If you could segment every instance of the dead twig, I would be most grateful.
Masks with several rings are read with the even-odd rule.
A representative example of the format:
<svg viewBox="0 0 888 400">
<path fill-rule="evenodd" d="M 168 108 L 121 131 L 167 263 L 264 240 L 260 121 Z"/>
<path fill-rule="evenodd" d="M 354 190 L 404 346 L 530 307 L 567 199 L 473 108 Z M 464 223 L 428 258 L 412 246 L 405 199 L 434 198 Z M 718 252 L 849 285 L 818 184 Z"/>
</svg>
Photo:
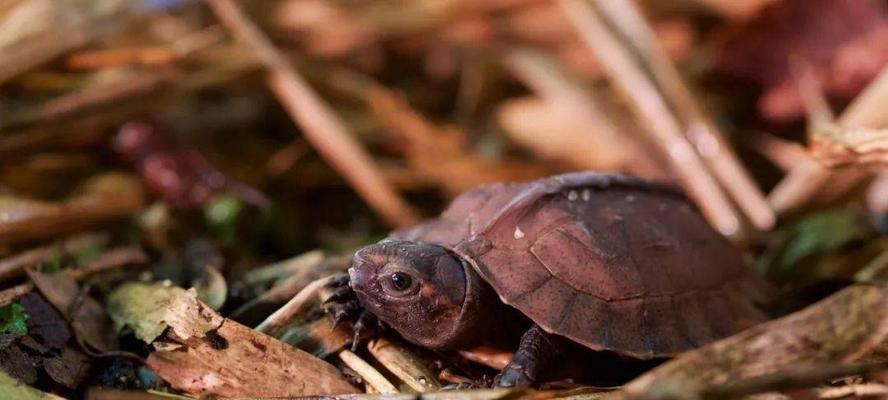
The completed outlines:
<svg viewBox="0 0 888 400">
<path fill-rule="evenodd" d="M 25 283 L 0 291 L 0 306 L 4 306 L 14 301 L 18 298 L 30 292 L 33 288 L 33 284 L 29 283 Z"/>
<path fill-rule="evenodd" d="M 371 354 L 375 358 L 391 372 L 414 390 L 420 393 L 439 390 L 441 386 L 434 374 L 430 371 L 418 357 L 406 349 L 396 343 L 384 338 L 379 338 L 368 343 L 368 349 Z"/>
<path fill-rule="evenodd" d="M 104 246 L 110 239 L 108 235 L 103 233 L 85 233 L 64 239 L 61 243 L 34 248 L 13 256 L 0 260 L 0 280 L 23 274 L 24 268 L 51 260 L 56 257 L 67 254 L 71 254 L 90 247 Z"/>
<path fill-rule="evenodd" d="M 345 126 L 261 31 L 247 16 L 233 0 L 209 0 L 208 4 L 225 27 L 240 40 L 250 46 L 268 70 L 268 84 L 294 120 L 301 128 L 306 138 L 317 150 L 375 210 L 389 224 L 398 227 L 409 226 L 418 220 L 418 213 L 397 194 L 373 163 L 369 155 L 349 133 Z"/>
<path fill-rule="evenodd" d="M 643 16 L 636 3 L 626 0 L 596 0 L 597 11 L 608 26 L 617 31 L 635 51 L 644 66 L 648 68 L 652 79 L 684 128 L 683 133 L 692 143 L 713 176 L 718 179 L 722 186 L 733 198 L 755 227 L 762 230 L 770 230 L 776 222 L 776 216 L 762 193 L 732 150 L 731 146 L 710 118 L 705 113 L 697 100 L 660 44 L 653 30 Z"/>
<path fill-rule="evenodd" d="M 350 368 L 363 378 L 365 382 L 374 388 L 378 392 L 384 394 L 395 394 L 399 392 L 395 386 L 390 382 L 377 370 L 368 363 L 352 352 L 348 350 L 341 350 L 338 355 L 341 360 Z"/>
<path fill-rule="evenodd" d="M 81 280 L 91 275 L 131 264 L 143 264 L 149 262 L 149 257 L 140 246 L 129 246 L 104 250 L 98 259 L 88 263 L 80 268 L 73 271 L 73 277 L 77 280 Z"/>
<path fill-rule="evenodd" d="M 591 5 L 582 0 L 559 0 L 560 4 L 565 15 L 587 45 L 596 55 L 603 68 L 623 97 L 627 100 L 638 117 L 646 132 L 668 158 L 672 168 L 685 188 L 714 226 L 722 233 L 728 235 L 738 234 L 741 228 L 741 222 L 738 214 L 709 171 L 692 145 L 684 135 L 680 122 L 672 112 L 654 84 L 650 81 L 641 67 L 637 65 L 628 49 L 621 44 L 616 34 L 610 31 L 604 21 Z"/>
<path fill-rule="evenodd" d="M 255 328 L 256 330 L 270 335 L 274 335 L 296 315 L 303 311 L 317 299 L 319 291 L 334 277 L 330 276 L 313 281 L 307 285 L 295 296 L 283 306 L 273 313 Z"/>
</svg>

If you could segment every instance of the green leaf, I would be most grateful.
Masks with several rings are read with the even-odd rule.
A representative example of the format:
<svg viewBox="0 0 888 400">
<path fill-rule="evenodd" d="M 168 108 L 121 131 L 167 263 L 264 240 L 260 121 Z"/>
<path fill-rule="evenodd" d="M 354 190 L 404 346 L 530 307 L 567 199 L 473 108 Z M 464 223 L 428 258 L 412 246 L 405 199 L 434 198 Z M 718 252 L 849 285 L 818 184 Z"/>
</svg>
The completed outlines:
<svg viewBox="0 0 888 400">
<path fill-rule="evenodd" d="M 841 251 L 851 244 L 865 240 L 873 235 L 873 230 L 866 222 L 862 214 L 856 210 L 846 209 L 838 209 L 824 212 L 810 216 L 788 227 L 777 233 L 778 237 L 759 260 L 759 267 L 760 271 L 778 279 L 786 279 L 800 272 L 800 268 L 805 267 L 805 270 L 811 270 L 817 265 L 814 261 Z"/>
<path fill-rule="evenodd" d="M 17 303 L 11 303 L 4 306 L 0 307 L 0 333 L 12 334 L 20 336 L 24 335 L 28 333 L 27 321 L 30 317 L 23 306 Z"/>
<path fill-rule="evenodd" d="M 782 258 L 782 265 L 793 265 L 807 257 L 815 254 L 836 251 L 850 242 L 867 237 L 869 230 L 862 221 L 861 216 L 856 212 L 848 210 L 837 210 L 816 215 L 802 221 L 795 226 L 792 239 L 788 244 Z"/>
</svg>

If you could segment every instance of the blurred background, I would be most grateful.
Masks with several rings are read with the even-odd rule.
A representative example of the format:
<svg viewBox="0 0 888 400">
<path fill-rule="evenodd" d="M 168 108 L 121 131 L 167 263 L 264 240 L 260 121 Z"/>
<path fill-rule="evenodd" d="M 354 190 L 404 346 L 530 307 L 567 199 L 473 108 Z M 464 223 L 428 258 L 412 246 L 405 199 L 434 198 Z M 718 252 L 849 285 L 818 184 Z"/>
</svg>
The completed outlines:
<svg viewBox="0 0 888 400">
<path fill-rule="evenodd" d="M 273 279 L 256 277 L 256 268 L 317 249 L 338 256 L 440 212 L 455 195 L 483 183 L 529 180 L 575 170 L 628 173 L 681 185 L 715 228 L 745 248 L 758 270 L 783 289 L 836 288 L 852 282 L 885 279 L 888 269 L 888 2 L 873 0 L 267 0 L 0 0 L 0 261 L 86 230 L 106 235 L 63 258 L 42 259 L 52 269 L 94 258 L 116 245 L 131 250 L 110 266 L 149 260 L 155 278 L 166 278 L 185 287 L 200 279 L 213 281 L 216 307 L 254 325 L 288 297 L 266 296 Z M 23 283 L 19 265 L 0 270 L 5 289 Z M 314 279 L 343 266 L 335 262 L 310 274 Z M 284 292 L 291 296 L 309 281 L 304 279 Z M 250 308 L 266 292 L 265 308 Z M 209 279 L 203 265 L 214 265 Z"/>
</svg>

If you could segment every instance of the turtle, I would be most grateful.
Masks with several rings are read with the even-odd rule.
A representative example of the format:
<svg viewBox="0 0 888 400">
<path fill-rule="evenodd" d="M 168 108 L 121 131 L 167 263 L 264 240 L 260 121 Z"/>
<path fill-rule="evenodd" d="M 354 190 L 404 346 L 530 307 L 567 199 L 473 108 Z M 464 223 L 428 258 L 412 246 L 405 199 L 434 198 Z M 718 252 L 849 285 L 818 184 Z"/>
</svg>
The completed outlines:
<svg viewBox="0 0 888 400">
<path fill-rule="evenodd" d="M 745 264 L 742 252 L 711 227 L 682 191 L 670 185 L 625 175 L 575 172 L 522 183 L 499 183 L 479 187 L 458 196 L 439 217 L 392 234 L 381 241 L 355 251 L 345 288 L 356 297 L 365 316 L 370 313 L 411 343 L 432 349 L 466 349 L 506 329 L 518 314 L 530 321 L 510 362 L 494 379 L 495 386 L 536 386 L 570 343 L 598 352 L 611 352 L 630 359 L 647 360 L 670 357 L 729 335 L 768 319 L 762 308 L 772 292 L 770 286 Z"/>
</svg>

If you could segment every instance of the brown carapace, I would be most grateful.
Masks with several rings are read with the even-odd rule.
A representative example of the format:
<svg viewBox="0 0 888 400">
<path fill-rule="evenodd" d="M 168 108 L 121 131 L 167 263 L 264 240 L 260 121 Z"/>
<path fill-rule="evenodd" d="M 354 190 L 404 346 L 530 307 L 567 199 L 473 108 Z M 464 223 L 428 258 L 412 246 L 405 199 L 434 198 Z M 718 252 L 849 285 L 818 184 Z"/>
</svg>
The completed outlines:
<svg viewBox="0 0 888 400">
<path fill-rule="evenodd" d="M 757 305 L 765 301 L 770 288 L 743 264 L 742 255 L 730 242 L 713 230 L 681 192 L 669 186 L 624 176 L 589 173 L 573 173 L 521 184 L 498 184 L 481 187 L 459 196 L 440 217 L 410 229 L 393 233 L 388 239 L 357 251 L 350 272 L 350 283 L 363 307 L 414 343 L 433 348 L 462 348 L 474 345 L 505 325 L 503 319 L 515 308 L 534 323 L 524 335 L 513 360 L 495 381 L 500 386 L 529 385 L 540 379 L 547 363 L 558 354 L 564 338 L 593 350 L 609 351 L 640 360 L 671 356 L 734 333 L 766 319 Z"/>
</svg>

